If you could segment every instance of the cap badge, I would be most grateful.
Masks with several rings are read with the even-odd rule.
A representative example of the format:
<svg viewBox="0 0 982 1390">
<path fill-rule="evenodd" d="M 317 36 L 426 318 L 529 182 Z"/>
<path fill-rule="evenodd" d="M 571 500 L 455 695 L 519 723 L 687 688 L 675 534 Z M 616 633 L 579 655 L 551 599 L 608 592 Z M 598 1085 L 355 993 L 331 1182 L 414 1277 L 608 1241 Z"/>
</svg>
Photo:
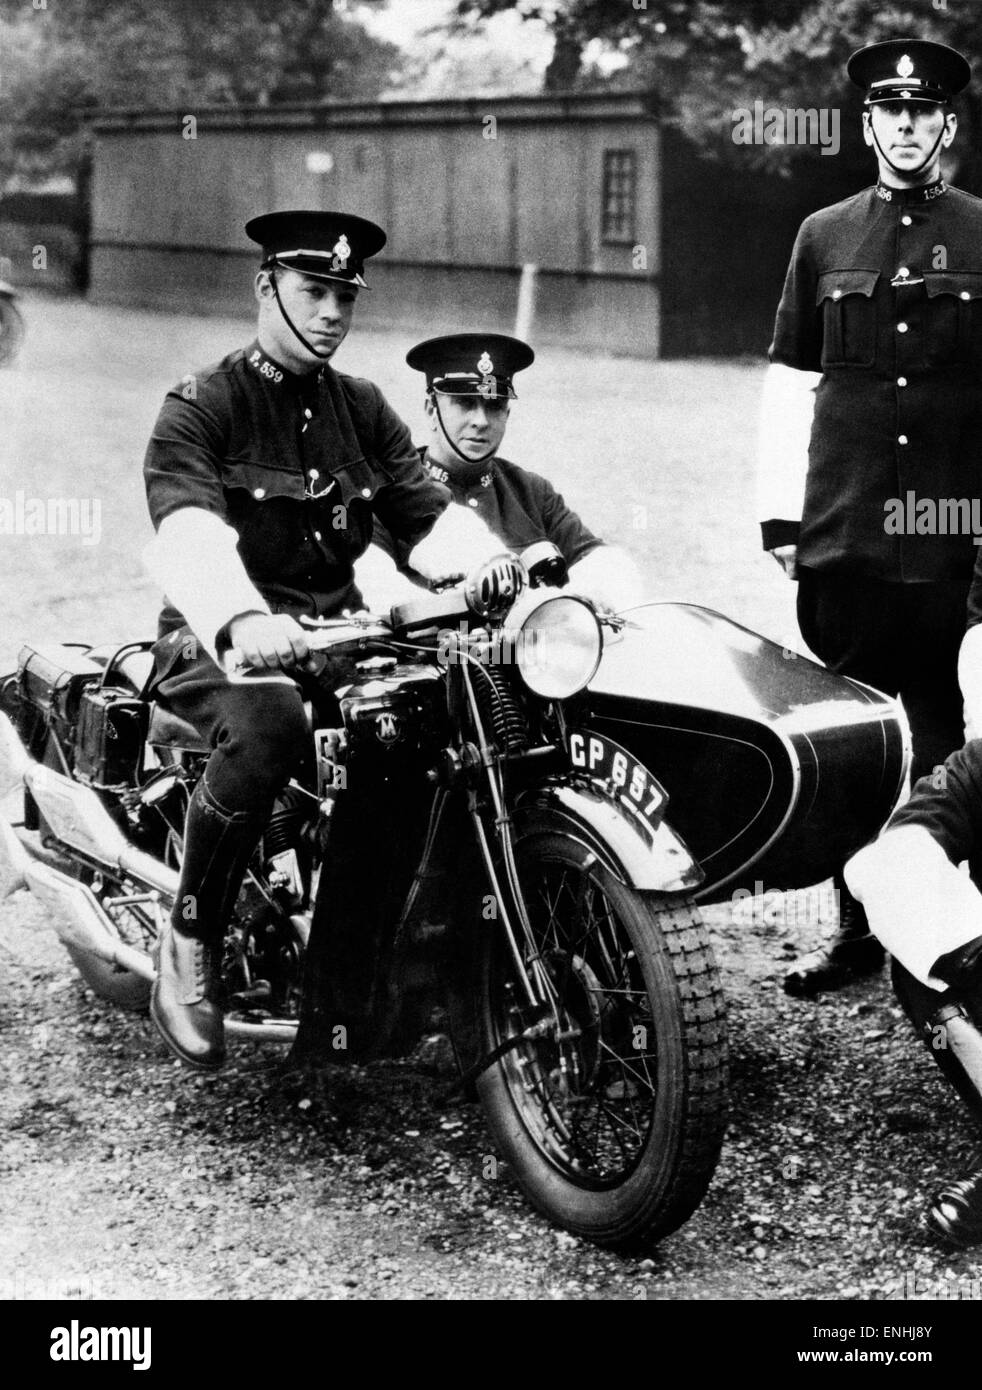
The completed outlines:
<svg viewBox="0 0 982 1390">
<path fill-rule="evenodd" d="M 351 249 L 345 234 L 342 233 L 337 242 L 333 248 L 333 254 L 332 269 L 336 270 L 341 269 L 345 269 L 347 265 L 347 261 L 351 254 Z"/>
<path fill-rule="evenodd" d="M 482 355 L 477 364 L 478 371 L 484 376 L 490 375 L 493 371 L 493 362 L 486 350 Z"/>
<path fill-rule="evenodd" d="M 909 55 L 905 54 L 900 57 L 896 70 L 898 76 L 902 78 L 910 77 L 914 71 L 914 65 Z"/>
</svg>

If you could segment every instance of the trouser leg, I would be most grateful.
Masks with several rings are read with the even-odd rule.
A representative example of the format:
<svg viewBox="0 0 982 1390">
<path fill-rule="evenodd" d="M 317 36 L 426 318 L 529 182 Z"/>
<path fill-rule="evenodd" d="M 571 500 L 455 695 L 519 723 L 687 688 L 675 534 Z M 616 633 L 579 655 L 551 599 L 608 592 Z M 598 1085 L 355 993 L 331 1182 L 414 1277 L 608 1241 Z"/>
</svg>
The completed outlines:
<svg viewBox="0 0 982 1390">
<path fill-rule="evenodd" d="M 158 975 L 151 1001 L 152 1018 L 168 1044 L 188 1065 L 211 1069 L 222 1064 L 224 1049 L 224 1031 L 219 995 L 221 944 L 246 868 L 265 825 L 275 796 L 304 761 L 310 739 L 302 698 L 294 685 L 231 685 L 208 658 L 200 658 L 159 684 L 158 696 L 203 733 L 214 749 L 192 797 L 185 823 L 185 839 L 179 887 L 169 928 L 162 934 L 158 952 Z"/>
<path fill-rule="evenodd" d="M 863 681 L 901 700 L 910 722 L 913 751 L 912 774 L 916 778 L 932 770 L 963 742 L 960 694 L 957 681 L 957 654 L 965 619 L 965 586 L 962 582 L 924 585 L 887 584 L 850 575 L 804 570 L 799 573 L 798 619 L 805 640 L 831 671 Z M 852 896 L 840 870 L 833 879 L 839 905 L 839 922 L 835 934 L 823 947 L 796 962 L 786 978 L 785 989 L 791 994 L 807 996 L 838 987 L 879 968 L 883 959 L 882 947 L 870 933 L 863 906 Z"/>
</svg>

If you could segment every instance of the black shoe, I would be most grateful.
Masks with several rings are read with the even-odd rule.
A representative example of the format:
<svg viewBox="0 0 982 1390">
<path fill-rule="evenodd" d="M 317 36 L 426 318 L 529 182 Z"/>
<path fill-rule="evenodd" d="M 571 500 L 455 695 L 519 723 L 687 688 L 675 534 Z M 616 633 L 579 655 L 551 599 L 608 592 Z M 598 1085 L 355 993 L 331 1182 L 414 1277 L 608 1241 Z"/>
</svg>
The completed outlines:
<svg viewBox="0 0 982 1390">
<path fill-rule="evenodd" d="M 820 993 L 839 989 L 855 980 L 875 973 L 881 968 L 885 958 L 884 948 L 870 932 L 864 911 L 859 903 L 844 888 L 840 890 L 839 928 L 825 945 L 795 962 L 784 981 L 784 992 L 795 997 L 811 997 Z"/>
<path fill-rule="evenodd" d="M 186 1065 L 199 1070 L 214 1071 L 223 1065 L 225 1058 L 223 1012 L 215 1000 L 214 975 L 206 943 L 168 925 L 161 936 L 157 952 L 157 977 L 151 994 L 150 1016 L 158 1031 L 171 1049 Z"/>
<path fill-rule="evenodd" d="M 954 1246 L 965 1247 L 982 1243 L 982 1168 L 978 1168 L 963 1179 L 954 1183 L 943 1189 L 936 1195 L 926 1215 L 925 1224 L 929 1230 Z"/>
</svg>

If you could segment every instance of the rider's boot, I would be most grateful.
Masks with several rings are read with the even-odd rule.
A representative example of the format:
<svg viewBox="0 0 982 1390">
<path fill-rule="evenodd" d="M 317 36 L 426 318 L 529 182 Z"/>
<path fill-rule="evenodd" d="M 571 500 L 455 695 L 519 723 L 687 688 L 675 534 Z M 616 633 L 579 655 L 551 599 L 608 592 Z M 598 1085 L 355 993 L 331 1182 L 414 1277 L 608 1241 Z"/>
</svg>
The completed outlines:
<svg viewBox="0 0 982 1390">
<path fill-rule="evenodd" d="M 266 813 L 229 812 L 212 797 L 202 777 L 191 798 L 185 828 L 185 848 L 179 888 L 170 924 L 162 932 L 156 952 L 157 977 L 151 995 L 150 1016 L 166 1043 L 185 1064 L 200 1070 L 216 1070 L 224 1062 L 224 1023 L 221 1002 L 221 955 L 225 927 L 235 902 L 246 866 L 267 820 Z"/>
<path fill-rule="evenodd" d="M 822 947 L 798 959 L 784 979 L 784 989 L 787 994 L 797 997 L 810 997 L 825 991 L 834 991 L 859 978 L 875 973 L 882 966 L 885 956 L 884 948 L 870 930 L 864 909 L 848 890 L 840 872 L 833 880 L 839 906 L 839 922 L 836 932 Z"/>
</svg>

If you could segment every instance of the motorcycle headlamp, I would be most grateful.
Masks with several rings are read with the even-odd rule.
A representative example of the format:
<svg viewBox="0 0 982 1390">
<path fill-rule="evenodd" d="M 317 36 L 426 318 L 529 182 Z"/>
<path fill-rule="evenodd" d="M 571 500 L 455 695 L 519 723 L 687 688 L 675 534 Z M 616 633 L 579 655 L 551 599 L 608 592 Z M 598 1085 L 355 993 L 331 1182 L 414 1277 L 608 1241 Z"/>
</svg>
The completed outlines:
<svg viewBox="0 0 982 1390">
<path fill-rule="evenodd" d="M 548 699 L 566 699 L 584 689 L 595 674 L 601 658 L 603 644 L 600 624 L 592 605 L 578 597 L 539 589 L 526 591 L 511 609 L 505 624 L 504 636 L 522 680 L 532 693 Z"/>
</svg>

